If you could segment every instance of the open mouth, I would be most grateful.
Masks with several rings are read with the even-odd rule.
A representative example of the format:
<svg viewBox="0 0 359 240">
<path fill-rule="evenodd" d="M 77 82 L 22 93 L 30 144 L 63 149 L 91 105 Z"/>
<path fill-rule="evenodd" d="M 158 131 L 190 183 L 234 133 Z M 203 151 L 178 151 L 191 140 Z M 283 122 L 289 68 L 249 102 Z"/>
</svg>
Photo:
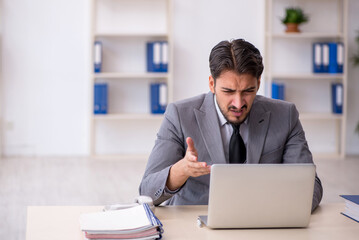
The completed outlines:
<svg viewBox="0 0 359 240">
<path fill-rule="evenodd" d="M 235 117 L 239 117 L 243 114 L 246 107 L 247 106 L 243 106 L 241 109 L 230 107 L 229 110 Z"/>
<path fill-rule="evenodd" d="M 239 117 L 243 114 L 243 109 L 239 110 L 230 110 L 234 116 Z"/>
</svg>

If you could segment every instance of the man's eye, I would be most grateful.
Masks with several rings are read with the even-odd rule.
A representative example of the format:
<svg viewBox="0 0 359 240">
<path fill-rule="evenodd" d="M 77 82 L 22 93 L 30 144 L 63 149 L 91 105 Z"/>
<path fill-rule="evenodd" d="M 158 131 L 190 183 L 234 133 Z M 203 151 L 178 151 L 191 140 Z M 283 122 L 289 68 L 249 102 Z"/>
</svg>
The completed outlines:
<svg viewBox="0 0 359 240">
<path fill-rule="evenodd" d="M 244 92 L 252 93 L 256 90 L 253 89 L 249 89 Z"/>
</svg>

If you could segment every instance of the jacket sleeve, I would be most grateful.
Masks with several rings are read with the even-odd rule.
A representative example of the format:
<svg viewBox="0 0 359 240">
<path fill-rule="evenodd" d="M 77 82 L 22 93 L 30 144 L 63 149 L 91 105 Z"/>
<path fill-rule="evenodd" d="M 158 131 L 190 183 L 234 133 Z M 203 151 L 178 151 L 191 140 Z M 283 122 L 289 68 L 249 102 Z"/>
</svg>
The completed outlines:
<svg viewBox="0 0 359 240">
<path fill-rule="evenodd" d="M 289 129 L 290 129 L 285 146 L 283 154 L 283 163 L 313 163 L 312 155 L 309 149 L 305 136 L 305 134 L 299 119 L 299 114 L 294 104 L 292 104 L 290 108 Z M 315 181 L 313 197 L 312 206 L 312 213 L 320 203 L 323 194 L 323 190 L 321 182 L 319 178 L 316 173 Z"/>
<path fill-rule="evenodd" d="M 174 191 L 169 191 L 166 187 L 166 183 L 171 166 L 184 157 L 185 153 L 185 142 L 181 127 L 179 114 L 175 104 L 169 104 L 166 110 L 165 116 L 158 133 L 156 141 L 148 160 L 145 172 L 139 187 L 139 191 L 140 195 L 145 195 L 150 196 L 153 200 L 155 205 L 158 205 L 170 198 L 180 190 Z"/>
</svg>

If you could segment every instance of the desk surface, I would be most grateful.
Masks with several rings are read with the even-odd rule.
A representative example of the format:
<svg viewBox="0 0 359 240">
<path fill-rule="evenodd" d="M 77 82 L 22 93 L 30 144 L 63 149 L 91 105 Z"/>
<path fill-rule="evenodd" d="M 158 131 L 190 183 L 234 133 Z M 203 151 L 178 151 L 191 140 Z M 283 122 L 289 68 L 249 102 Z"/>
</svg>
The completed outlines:
<svg viewBox="0 0 359 240">
<path fill-rule="evenodd" d="M 344 204 L 324 204 L 319 206 L 313 214 L 308 228 L 286 229 L 246 229 L 224 230 L 212 230 L 205 227 L 201 228 L 197 227 L 197 216 L 207 214 L 207 206 L 176 206 L 156 207 L 155 214 L 163 223 L 164 232 L 163 239 L 241 239 L 269 239 L 282 240 L 292 239 L 296 240 L 315 239 L 358 239 L 359 233 L 359 223 L 355 222 L 339 213 L 344 210 Z M 103 207 L 95 206 L 29 206 L 27 212 L 27 222 L 26 239 L 29 240 L 78 240 L 83 239 L 83 235 L 80 229 L 78 221 L 80 214 L 90 212 L 101 211 Z"/>
</svg>

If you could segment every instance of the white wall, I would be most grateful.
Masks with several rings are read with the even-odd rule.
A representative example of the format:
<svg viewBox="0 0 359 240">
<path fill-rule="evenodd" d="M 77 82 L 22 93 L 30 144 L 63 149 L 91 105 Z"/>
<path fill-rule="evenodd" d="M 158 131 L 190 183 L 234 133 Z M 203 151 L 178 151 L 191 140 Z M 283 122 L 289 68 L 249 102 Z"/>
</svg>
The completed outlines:
<svg viewBox="0 0 359 240">
<path fill-rule="evenodd" d="M 2 47 L 3 73 L 2 77 L 3 85 L 3 114 L 4 118 L 3 129 L 3 154 L 8 155 L 71 155 L 86 154 L 88 137 L 88 80 L 86 72 L 88 42 L 87 31 L 88 27 L 87 12 L 87 0 L 76 1 L 66 0 L 51 1 L 43 0 L 3 0 L 3 42 Z"/>
<path fill-rule="evenodd" d="M 3 70 L 2 81 L 3 89 L 1 94 L 3 106 L 3 153 L 7 155 L 86 155 L 88 151 L 88 137 L 89 91 L 88 60 L 90 55 L 88 42 L 89 18 L 88 11 L 89 1 L 85 0 L 72 1 L 68 0 L 27 0 L 3 0 L 3 35 L 2 50 Z M 175 66 L 174 77 L 174 99 L 177 100 L 208 91 L 208 58 L 211 48 L 221 40 L 241 37 L 253 43 L 263 52 L 264 44 L 264 0 L 174 0 L 174 62 Z M 359 101 L 359 82 L 357 78 L 359 69 L 349 68 L 348 138 L 347 151 L 352 154 L 359 154 L 359 136 L 353 134 L 354 125 L 359 118 L 359 110 L 356 105 Z M 350 19 L 354 20 L 350 25 L 350 39 L 354 35 L 355 29 L 359 29 L 358 18 L 359 2 L 350 0 Z M 356 46 L 350 41 L 349 52 Z"/>
<path fill-rule="evenodd" d="M 208 78 L 210 74 L 208 61 L 210 51 L 216 44 L 223 40 L 242 38 L 253 43 L 262 53 L 264 50 L 264 0 L 254 0 L 250 1 L 244 0 L 198 0 L 194 1 L 188 0 L 176 0 L 174 6 L 174 56 L 175 60 L 174 77 L 174 100 L 185 98 L 209 91 L 208 84 Z"/>
</svg>

